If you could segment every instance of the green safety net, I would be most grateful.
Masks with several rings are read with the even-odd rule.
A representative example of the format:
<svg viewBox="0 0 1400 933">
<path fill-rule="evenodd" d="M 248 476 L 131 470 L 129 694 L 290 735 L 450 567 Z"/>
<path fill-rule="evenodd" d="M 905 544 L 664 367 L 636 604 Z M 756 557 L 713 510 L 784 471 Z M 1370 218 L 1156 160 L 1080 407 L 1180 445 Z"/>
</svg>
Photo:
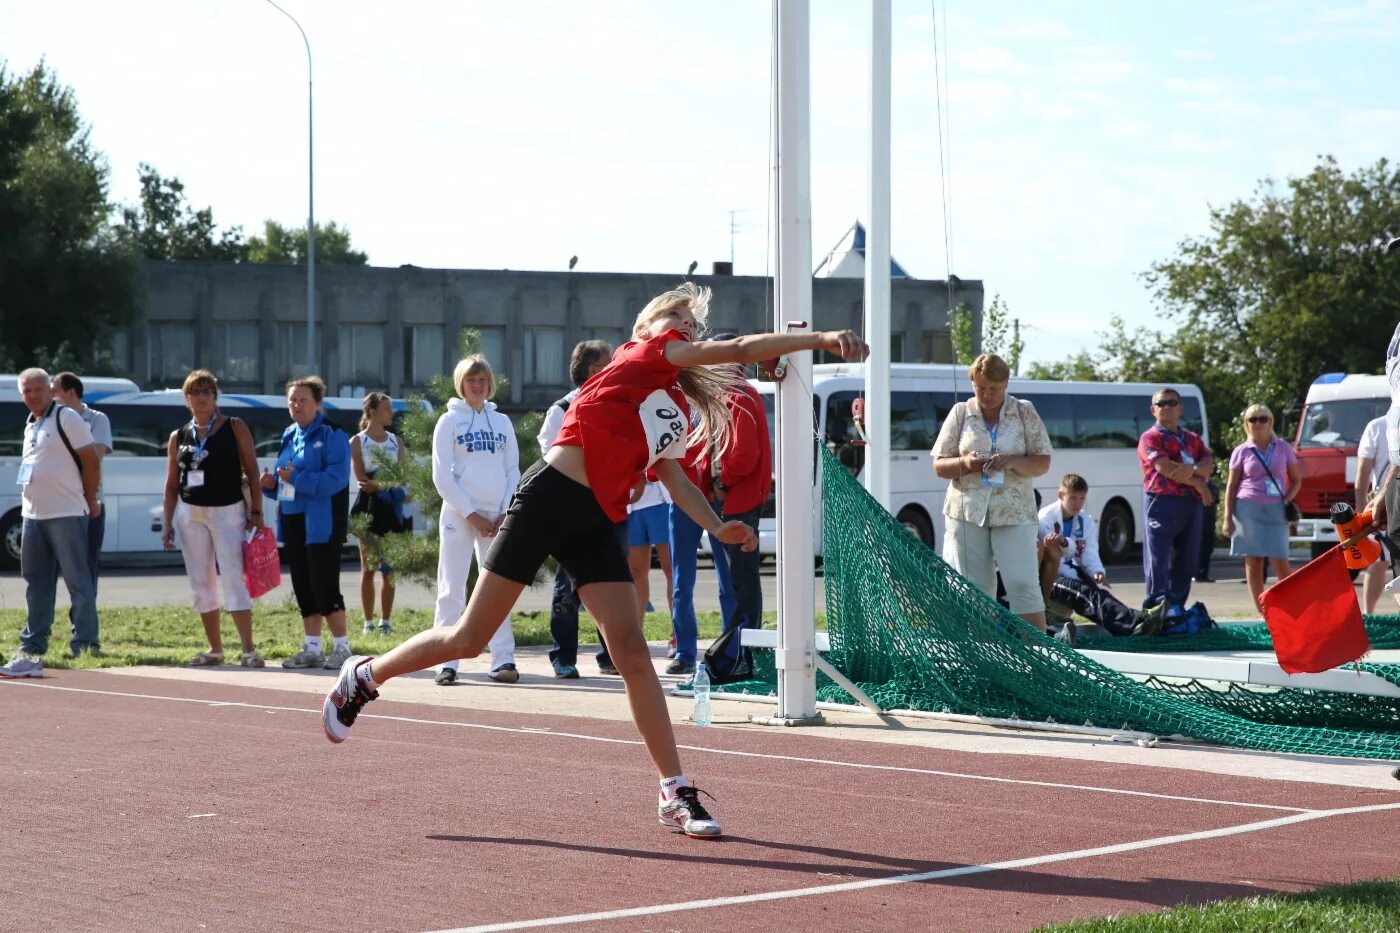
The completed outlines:
<svg viewBox="0 0 1400 933">
<path fill-rule="evenodd" d="M 1079 628 L 1077 646 L 1085 649 L 1133 652 L 1273 651 L 1272 637 L 1266 625 L 1261 622 L 1252 624 L 1229 624 L 1188 635 L 1115 637 L 1092 626 Z M 1371 647 L 1378 650 L 1400 648 L 1400 615 L 1375 615 L 1366 617 L 1364 621 Z"/>
<path fill-rule="evenodd" d="M 1252 690 L 1199 683 L 1141 682 L 1094 662 L 1077 651 L 1038 632 L 959 575 L 875 502 L 844 467 L 821 447 L 824 573 L 830 662 L 883 708 L 940 711 L 997 718 L 1077 724 L 1182 736 L 1225 745 L 1272 751 L 1400 760 L 1400 700 L 1292 689 Z M 774 694 L 776 681 L 771 652 L 758 651 L 753 680 L 717 688 L 726 692 Z M 853 697 L 818 673 L 818 699 L 849 704 Z M 1362 669 L 1390 673 L 1388 665 L 1362 665 Z"/>
</svg>

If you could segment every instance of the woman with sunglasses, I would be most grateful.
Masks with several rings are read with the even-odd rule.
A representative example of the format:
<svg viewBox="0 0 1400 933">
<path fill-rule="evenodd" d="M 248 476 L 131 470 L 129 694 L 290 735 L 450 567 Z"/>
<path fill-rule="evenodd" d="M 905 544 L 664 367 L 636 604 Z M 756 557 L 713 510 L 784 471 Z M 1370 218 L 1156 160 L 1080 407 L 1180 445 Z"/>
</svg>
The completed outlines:
<svg viewBox="0 0 1400 933">
<path fill-rule="evenodd" d="M 212 372 L 201 369 L 190 372 L 183 384 L 184 399 L 192 417 L 189 423 L 172 433 L 169 440 L 162 543 L 166 551 L 175 549 L 175 532 L 179 531 L 180 547 L 194 598 L 194 608 L 201 618 L 210 649 L 198 653 L 188 664 L 195 667 L 224 664 L 221 627 L 222 610 L 231 614 L 241 642 L 241 666 L 264 667 L 252 639 L 252 601 L 244 581 L 242 547 L 245 530 L 263 527 L 262 502 L 254 444 L 250 430 L 240 419 L 222 415 L 217 411 L 218 383 Z M 250 497 L 245 505 L 245 487 Z"/>
<path fill-rule="evenodd" d="M 1273 574 L 1280 580 L 1291 572 L 1289 561 L 1289 522 L 1286 514 L 1287 506 L 1301 489 L 1301 467 L 1292 445 L 1274 435 L 1272 414 L 1266 406 L 1256 404 L 1248 407 L 1242 415 L 1249 438 L 1233 450 L 1230 458 L 1228 483 L 1224 498 L 1224 533 L 1231 538 L 1231 555 L 1244 557 L 1246 583 L 1257 606 L 1264 590 L 1266 560 Z"/>
</svg>

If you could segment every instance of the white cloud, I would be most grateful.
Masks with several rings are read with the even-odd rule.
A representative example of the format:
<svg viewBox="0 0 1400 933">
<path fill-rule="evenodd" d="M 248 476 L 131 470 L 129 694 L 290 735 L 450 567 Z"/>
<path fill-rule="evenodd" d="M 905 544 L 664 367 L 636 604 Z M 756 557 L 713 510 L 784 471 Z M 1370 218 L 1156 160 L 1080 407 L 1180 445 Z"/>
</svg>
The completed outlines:
<svg viewBox="0 0 1400 933">
<path fill-rule="evenodd" d="M 1216 56 L 1213 52 L 1206 49 L 1196 48 L 1176 48 L 1172 50 L 1172 57 L 1178 60 L 1210 62 L 1215 60 Z"/>
</svg>

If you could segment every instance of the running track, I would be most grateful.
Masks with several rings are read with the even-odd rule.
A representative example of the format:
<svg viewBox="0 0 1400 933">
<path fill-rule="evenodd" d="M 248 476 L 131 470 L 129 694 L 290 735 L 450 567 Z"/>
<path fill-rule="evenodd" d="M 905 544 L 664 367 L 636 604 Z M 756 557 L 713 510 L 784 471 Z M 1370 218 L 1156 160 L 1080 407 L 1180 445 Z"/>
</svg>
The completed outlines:
<svg viewBox="0 0 1400 933">
<path fill-rule="evenodd" d="M 0 929 L 133 930 L 504 930 L 549 927 L 638 930 L 875 929 L 1027 930 L 1043 923 L 1393 875 L 1400 828 L 1400 793 L 1154 768 L 823 739 L 801 730 L 753 731 L 677 726 L 688 769 L 709 792 L 730 836 L 710 843 L 671 834 L 654 822 L 654 778 L 630 724 L 604 720 L 469 710 L 380 700 L 366 709 L 349 744 L 335 748 L 320 737 L 319 700 L 308 693 L 59 670 L 42 681 L 0 681 L 0 780 L 7 812 L 0 850 Z"/>
</svg>

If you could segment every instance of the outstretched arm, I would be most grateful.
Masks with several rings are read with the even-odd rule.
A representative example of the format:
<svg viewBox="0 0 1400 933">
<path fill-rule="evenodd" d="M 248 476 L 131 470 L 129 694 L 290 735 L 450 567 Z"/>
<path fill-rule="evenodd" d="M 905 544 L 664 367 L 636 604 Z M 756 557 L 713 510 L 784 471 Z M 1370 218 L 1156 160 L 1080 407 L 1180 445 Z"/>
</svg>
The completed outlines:
<svg viewBox="0 0 1400 933">
<path fill-rule="evenodd" d="M 869 354 L 869 347 L 852 330 L 796 334 L 762 334 L 739 337 L 731 340 L 688 342 L 684 340 L 673 340 L 665 346 L 665 355 L 668 362 L 680 368 L 731 363 L 748 364 L 804 350 L 827 350 L 847 360 L 862 360 Z"/>
</svg>

